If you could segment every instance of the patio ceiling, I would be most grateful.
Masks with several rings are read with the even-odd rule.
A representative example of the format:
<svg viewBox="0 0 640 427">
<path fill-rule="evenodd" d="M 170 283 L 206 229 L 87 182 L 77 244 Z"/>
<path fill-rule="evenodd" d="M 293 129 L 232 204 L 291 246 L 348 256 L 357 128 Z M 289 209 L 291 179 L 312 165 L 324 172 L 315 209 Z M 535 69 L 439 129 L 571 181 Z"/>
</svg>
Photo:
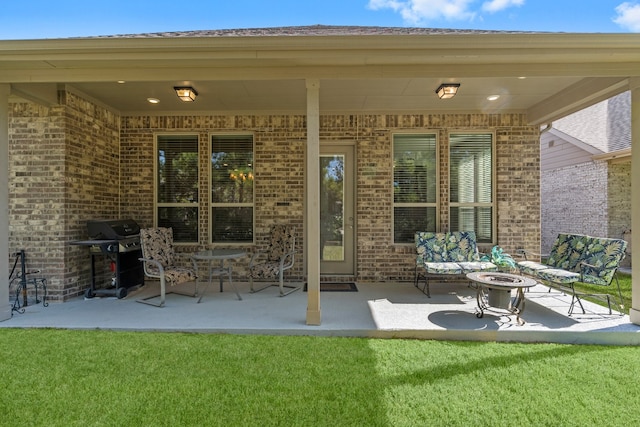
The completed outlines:
<svg viewBox="0 0 640 427">
<path fill-rule="evenodd" d="M 59 84 L 81 92 L 124 114 L 265 113 L 304 113 L 306 109 L 306 79 L 320 79 L 320 113 L 411 112 L 417 113 L 434 112 L 523 112 L 529 115 L 531 123 L 542 124 L 627 90 L 631 79 L 640 75 L 640 34 L 476 33 L 478 32 L 410 35 L 244 36 L 178 36 L 166 35 L 54 40 L 0 41 L 0 83 L 9 83 L 15 96 L 52 104 L 56 102 Z M 461 83 L 458 95 L 451 100 L 439 100 L 433 91 L 443 82 Z M 179 85 L 192 85 L 200 94 L 194 103 L 179 102 L 172 88 Z M 487 101 L 487 95 L 501 95 L 496 102 Z M 153 106 L 146 101 L 150 96 L 161 102 Z"/>
</svg>

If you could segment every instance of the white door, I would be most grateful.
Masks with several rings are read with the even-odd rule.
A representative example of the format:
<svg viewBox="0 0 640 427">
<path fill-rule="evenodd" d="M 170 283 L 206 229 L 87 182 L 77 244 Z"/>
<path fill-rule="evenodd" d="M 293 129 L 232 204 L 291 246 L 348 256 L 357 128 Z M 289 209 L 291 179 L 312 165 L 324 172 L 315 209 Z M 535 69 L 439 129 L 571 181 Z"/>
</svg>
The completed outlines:
<svg viewBox="0 0 640 427">
<path fill-rule="evenodd" d="M 322 275 L 355 275 L 355 179 L 354 175 L 355 163 L 353 146 L 337 145 L 320 145 L 320 222 L 321 226 L 320 235 L 320 254 L 321 258 L 320 269 Z"/>
</svg>

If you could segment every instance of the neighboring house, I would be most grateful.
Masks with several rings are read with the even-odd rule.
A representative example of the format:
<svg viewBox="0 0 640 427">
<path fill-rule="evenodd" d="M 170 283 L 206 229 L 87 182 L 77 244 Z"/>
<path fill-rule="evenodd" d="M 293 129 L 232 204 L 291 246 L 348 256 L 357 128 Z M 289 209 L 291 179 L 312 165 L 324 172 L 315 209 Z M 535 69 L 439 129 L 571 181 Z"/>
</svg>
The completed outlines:
<svg viewBox="0 0 640 427">
<path fill-rule="evenodd" d="M 142 227 L 174 226 L 180 252 L 215 247 L 242 247 L 250 254 L 265 245 L 271 224 L 286 223 L 296 226 L 297 259 L 287 278 L 308 282 L 307 324 L 320 323 L 319 280 L 412 281 L 415 268 L 415 231 L 475 230 L 484 249 L 498 244 L 510 253 L 519 247 L 540 252 L 540 127 L 627 90 L 640 97 L 640 34 L 569 34 L 404 28 L 307 26 L 302 27 L 206 31 L 69 39 L 0 41 L 0 190 L 0 246 L 0 271 L 9 271 L 8 258 L 23 248 L 31 265 L 47 276 L 51 300 L 62 301 L 81 295 L 91 281 L 88 249 L 70 243 L 87 238 L 86 220 L 101 218 L 134 218 Z M 7 278 L 0 275 L 0 319 L 10 318 Z M 181 102 L 173 88 L 188 86 L 198 90 L 196 101 Z M 435 89 L 452 83 L 460 85 L 456 97 L 440 99 Z M 239 280 L 246 279 L 246 264 L 233 269 Z"/>
<path fill-rule="evenodd" d="M 557 235 L 562 232 L 578 233 L 615 238 L 624 238 L 630 242 L 631 216 L 631 93 L 626 92 L 553 122 L 553 127 L 544 131 L 541 136 L 541 163 L 542 237 L 541 248 L 543 253 L 548 253 Z M 623 265 L 629 266 L 632 258 L 627 255 Z"/>
</svg>

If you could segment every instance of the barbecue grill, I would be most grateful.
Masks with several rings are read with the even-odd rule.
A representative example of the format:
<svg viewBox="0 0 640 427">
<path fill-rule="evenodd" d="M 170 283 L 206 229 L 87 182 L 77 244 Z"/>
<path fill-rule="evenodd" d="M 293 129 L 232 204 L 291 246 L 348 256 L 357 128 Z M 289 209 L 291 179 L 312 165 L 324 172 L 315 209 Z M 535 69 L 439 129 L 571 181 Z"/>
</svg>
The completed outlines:
<svg viewBox="0 0 640 427">
<path fill-rule="evenodd" d="M 103 220 L 91 220 L 87 222 L 87 229 L 90 240 L 71 242 L 75 245 L 88 246 L 91 257 L 91 285 L 85 292 L 85 297 L 92 298 L 99 294 L 115 295 L 119 300 L 127 295 L 129 288 L 143 284 L 144 276 L 142 264 L 139 260 L 142 256 L 139 232 L 140 228 L 134 220 L 130 219 L 113 220 L 107 219 Z M 94 259 L 99 256 L 107 257 L 110 261 L 110 268 L 112 275 L 110 282 L 111 287 L 97 289 L 96 284 L 96 264 Z"/>
</svg>

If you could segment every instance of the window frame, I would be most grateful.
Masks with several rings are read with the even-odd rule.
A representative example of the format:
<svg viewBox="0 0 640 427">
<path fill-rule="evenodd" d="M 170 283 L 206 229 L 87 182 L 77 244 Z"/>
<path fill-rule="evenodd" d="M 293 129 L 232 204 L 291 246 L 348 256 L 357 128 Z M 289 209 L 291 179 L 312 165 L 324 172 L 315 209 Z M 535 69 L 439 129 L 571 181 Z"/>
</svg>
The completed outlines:
<svg viewBox="0 0 640 427">
<path fill-rule="evenodd" d="M 255 132 L 240 132 L 209 132 L 208 137 L 207 168 L 208 198 L 209 202 L 208 207 L 209 224 L 208 225 L 208 239 L 209 245 L 216 246 L 241 246 L 254 245 L 256 240 L 256 210 L 255 203 L 256 193 L 255 189 L 256 181 L 256 143 Z M 213 189 L 213 177 L 211 173 L 211 158 L 213 147 L 213 138 L 223 136 L 250 136 L 252 141 L 252 164 L 254 184 L 251 202 L 239 203 L 214 203 L 211 196 Z M 252 207 L 252 240 L 243 242 L 213 241 L 214 231 L 214 209 L 217 207 Z"/>
<path fill-rule="evenodd" d="M 200 217 L 201 213 L 200 204 L 200 158 L 201 154 L 200 149 L 200 134 L 193 132 L 159 132 L 154 134 L 154 157 L 153 168 L 154 180 L 153 202 L 154 206 L 153 221 L 155 227 L 159 226 L 159 208 L 186 207 L 196 207 L 196 213 L 197 223 L 196 230 L 196 241 L 182 241 L 174 240 L 174 245 L 189 245 L 198 244 L 200 239 Z M 158 175 L 159 167 L 159 138 L 164 136 L 181 137 L 195 137 L 197 154 L 196 178 L 198 198 L 197 202 L 187 203 L 162 203 L 158 201 L 159 187 Z"/>
<path fill-rule="evenodd" d="M 440 187 L 440 173 L 441 169 L 440 158 L 440 133 L 436 130 L 424 129 L 422 130 L 400 131 L 391 132 L 390 136 L 391 140 L 391 151 L 390 155 L 391 165 L 391 214 L 392 218 L 391 227 L 391 244 L 398 245 L 414 246 L 415 242 L 396 242 L 395 223 L 396 219 L 395 214 L 396 207 L 414 207 L 435 208 L 435 232 L 440 228 L 440 208 L 441 204 Z M 403 202 L 395 203 L 395 190 L 394 192 L 395 170 L 394 164 L 395 160 L 395 137 L 398 135 L 412 135 L 418 137 L 429 137 L 433 136 L 435 140 L 434 144 L 435 146 L 434 158 L 435 170 L 435 202 L 427 202 L 409 203 Z M 428 230 L 419 230 L 423 232 Z"/>
<path fill-rule="evenodd" d="M 497 141 L 495 131 L 489 130 L 475 130 L 471 131 L 463 130 L 449 130 L 447 138 L 448 142 L 448 178 L 449 186 L 448 190 L 449 196 L 448 205 L 449 227 L 450 231 L 468 231 L 466 230 L 453 230 L 451 226 L 452 220 L 452 208 L 470 208 L 487 207 L 491 209 L 491 242 L 477 240 L 480 245 L 497 245 L 497 161 L 496 152 Z M 491 139 L 491 202 L 452 202 L 451 198 L 453 193 L 451 189 L 452 182 L 451 171 L 453 164 L 451 157 L 452 139 L 452 135 L 490 135 Z"/>
</svg>

